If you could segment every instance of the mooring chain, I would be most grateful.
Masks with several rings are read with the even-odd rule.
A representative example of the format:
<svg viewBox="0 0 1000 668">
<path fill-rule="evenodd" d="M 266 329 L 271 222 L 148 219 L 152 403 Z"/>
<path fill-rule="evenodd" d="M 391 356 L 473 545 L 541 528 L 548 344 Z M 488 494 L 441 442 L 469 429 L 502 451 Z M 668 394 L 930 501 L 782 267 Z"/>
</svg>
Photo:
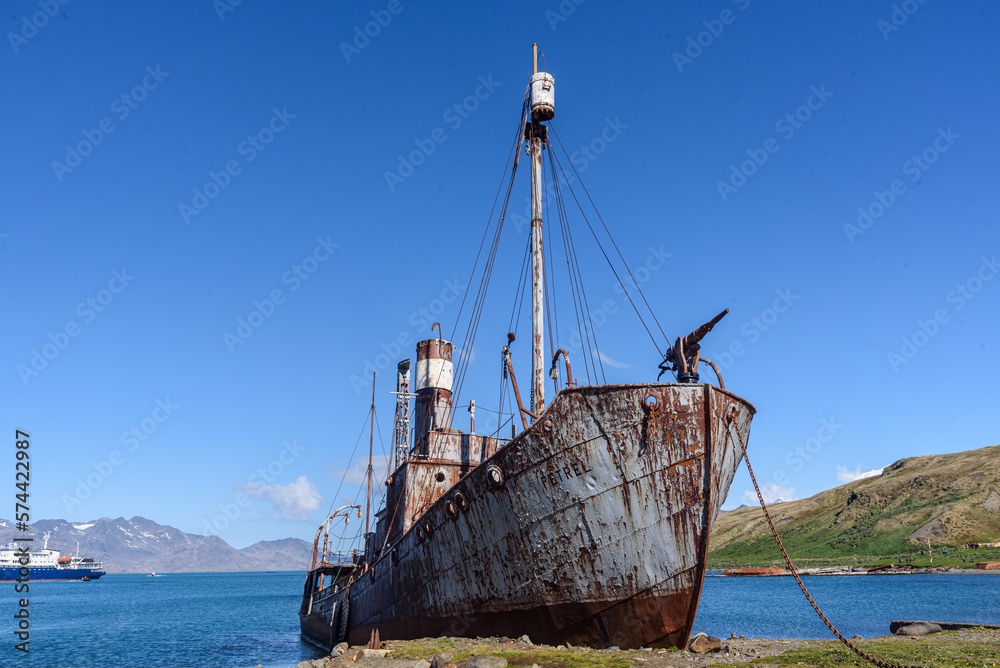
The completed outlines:
<svg viewBox="0 0 1000 668">
<path fill-rule="evenodd" d="M 923 668 L 918 665 L 895 664 L 878 659 L 868 654 L 853 644 L 837 630 L 821 610 L 810 594 L 792 563 L 785 549 L 767 508 L 749 460 L 746 446 L 737 427 L 736 435 L 742 450 L 742 457 L 746 464 L 764 515 L 769 525 L 772 534 L 782 554 L 787 567 L 795 579 L 804 595 L 818 615 L 835 636 L 850 650 L 867 661 L 881 668 Z M 727 414 L 727 432 L 733 423 L 733 413 Z"/>
</svg>

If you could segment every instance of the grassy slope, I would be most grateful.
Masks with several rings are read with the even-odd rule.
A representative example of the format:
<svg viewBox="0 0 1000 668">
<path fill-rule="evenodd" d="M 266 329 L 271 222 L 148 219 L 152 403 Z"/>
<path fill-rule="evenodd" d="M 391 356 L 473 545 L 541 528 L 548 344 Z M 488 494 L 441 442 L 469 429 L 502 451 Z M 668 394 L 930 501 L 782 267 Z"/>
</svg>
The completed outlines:
<svg viewBox="0 0 1000 668">
<path fill-rule="evenodd" d="M 821 493 L 804 500 L 776 504 L 768 507 L 788 552 L 797 566 L 864 564 L 907 555 L 919 558 L 921 547 L 926 548 L 925 537 L 930 536 L 938 556 L 933 564 L 962 565 L 961 556 L 976 556 L 978 561 L 998 551 L 957 551 L 953 548 L 968 542 L 991 542 L 1000 539 L 1000 445 L 960 453 L 903 459 L 884 469 L 881 476 L 856 481 Z M 782 560 L 759 507 L 749 507 L 719 515 L 711 536 L 709 567 L 781 565 Z M 939 549 L 949 545 L 949 557 L 943 559 Z M 928 563 L 926 557 L 913 563 Z"/>
</svg>

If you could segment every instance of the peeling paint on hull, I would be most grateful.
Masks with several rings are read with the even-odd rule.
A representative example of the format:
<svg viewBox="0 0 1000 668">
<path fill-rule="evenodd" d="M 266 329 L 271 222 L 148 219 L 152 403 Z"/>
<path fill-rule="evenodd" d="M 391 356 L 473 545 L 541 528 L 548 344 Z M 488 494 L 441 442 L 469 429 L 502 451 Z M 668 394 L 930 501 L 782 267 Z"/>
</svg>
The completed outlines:
<svg viewBox="0 0 1000 668">
<path fill-rule="evenodd" d="M 464 477 L 432 505 L 406 534 L 335 594 L 317 603 L 301 619 L 302 633 L 318 644 L 331 643 L 330 609 L 333 603 L 349 595 L 348 642 L 364 645 L 373 629 L 378 629 L 382 639 L 405 639 L 430 636 L 530 636 L 535 642 L 580 644 L 595 647 L 683 646 L 689 638 L 702 585 L 710 529 L 727 494 L 740 459 L 740 439 L 746 444 L 754 408 L 741 398 L 708 384 L 660 384 L 588 386 L 563 390 L 529 428 Z M 487 473 L 498 466 L 504 480 L 498 485 Z M 464 496 L 464 510 L 455 510 L 456 493 Z"/>
</svg>

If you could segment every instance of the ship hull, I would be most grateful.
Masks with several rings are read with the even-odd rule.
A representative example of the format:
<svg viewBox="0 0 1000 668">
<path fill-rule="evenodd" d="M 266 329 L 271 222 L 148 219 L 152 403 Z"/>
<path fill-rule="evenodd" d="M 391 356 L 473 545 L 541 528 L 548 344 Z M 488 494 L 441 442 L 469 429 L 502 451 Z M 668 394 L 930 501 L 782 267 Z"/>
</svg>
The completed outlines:
<svg viewBox="0 0 1000 668">
<path fill-rule="evenodd" d="M 703 580 L 710 528 L 727 494 L 747 439 L 754 408 L 745 400 L 710 385 L 650 384 L 582 387 L 564 390 L 529 428 L 462 479 L 420 516 L 402 538 L 335 594 L 302 609 L 302 634 L 322 647 L 342 638 L 340 614 L 347 613 L 347 641 L 362 645 L 376 628 L 383 640 L 437 636 L 529 636 L 535 643 L 571 643 L 597 647 L 682 646 L 690 636 Z"/>
<path fill-rule="evenodd" d="M 28 581 L 49 580 L 80 580 L 86 577 L 92 580 L 96 580 L 105 575 L 104 571 L 93 569 L 64 569 L 53 567 L 29 567 Z M 9 581 L 16 581 L 21 577 L 19 568 L 3 567 L 0 571 L 0 582 Z"/>
</svg>

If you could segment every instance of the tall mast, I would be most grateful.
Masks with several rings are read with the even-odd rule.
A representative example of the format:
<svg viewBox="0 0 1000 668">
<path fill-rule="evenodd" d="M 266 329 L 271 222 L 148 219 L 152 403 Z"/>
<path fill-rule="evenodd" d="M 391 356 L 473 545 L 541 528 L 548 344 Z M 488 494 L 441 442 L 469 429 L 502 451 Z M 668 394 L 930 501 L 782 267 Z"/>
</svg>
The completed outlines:
<svg viewBox="0 0 1000 668">
<path fill-rule="evenodd" d="M 531 204 L 532 214 L 530 243 L 532 263 L 532 363 L 531 409 L 537 416 L 544 408 L 545 367 L 544 354 L 544 284 L 542 218 L 542 174 L 541 151 L 547 128 L 536 122 L 543 117 L 536 117 L 535 105 L 536 101 L 535 91 L 536 82 L 539 78 L 537 63 L 537 44 L 533 44 L 533 75 L 531 79 L 531 119 L 528 134 L 530 145 L 531 169 Z"/>
<path fill-rule="evenodd" d="M 373 372 L 373 385 L 371 410 L 370 441 L 367 483 L 366 510 L 366 526 L 365 530 L 366 538 L 370 531 L 369 523 L 372 474 L 373 440 L 374 426 L 375 400 L 375 375 Z"/>
</svg>

